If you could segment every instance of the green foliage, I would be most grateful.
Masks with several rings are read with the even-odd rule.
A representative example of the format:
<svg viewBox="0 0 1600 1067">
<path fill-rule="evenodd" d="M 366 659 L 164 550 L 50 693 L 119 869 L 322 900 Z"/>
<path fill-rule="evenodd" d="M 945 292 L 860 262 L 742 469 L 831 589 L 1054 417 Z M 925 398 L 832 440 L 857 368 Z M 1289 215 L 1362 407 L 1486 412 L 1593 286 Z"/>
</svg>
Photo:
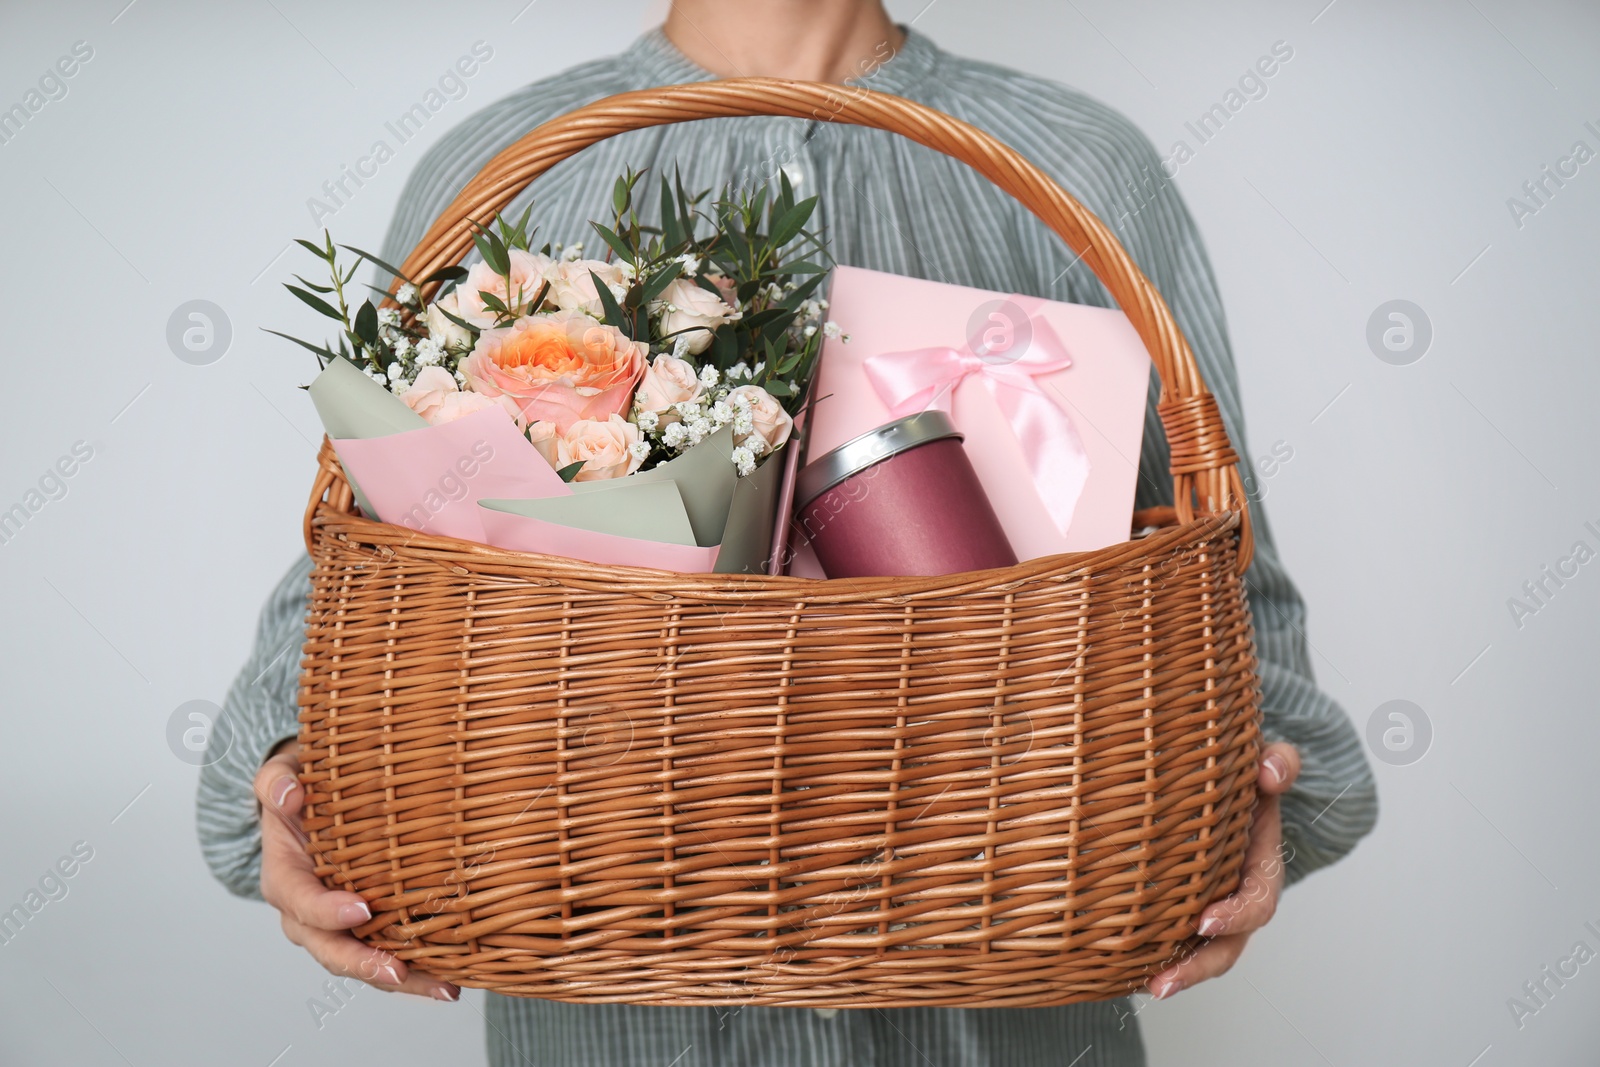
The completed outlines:
<svg viewBox="0 0 1600 1067">
<path fill-rule="evenodd" d="M 671 351 L 677 338 L 654 329 L 664 296 L 673 283 L 687 277 L 709 293 L 731 292 L 742 314 L 716 328 L 709 346 L 696 362 L 710 363 L 724 373 L 741 362 L 752 372 L 739 380 L 760 386 L 797 413 L 823 339 L 809 318 L 830 262 L 822 236 L 809 227 L 817 209 L 817 198 L 798 199 L 786 175 L 780 174 L 778 187 L 762 186 L 753 190 L 688 193 L 678 172 L 655 183 L 654 221 L 641 220 L 641 193 L 652 192 L 642 173 L 630 169 L 612 185 L 610 225 L 591 223 L 605 250 L 605 258 L 621 264 L 626 287 L 616 292 L 591 270 L 603 321 L 634 339 L 649 341 L 652 352 Z M 329 276 L 326 283 L 297 276 L 287 287 L 300 302 L 340 325 L 336 343 L 315 344 L 272 331 L 315 353 L 320 365 L 342 356 L 371 371 L 386 375 L 400 348 L 426 338 L 421 303 L 410 303 L 398 323 L 381 317 L 372 299 L 355 306 L 347 290 L 360 264 L 369 262 L 420 292 L 436 285 L 435 300 L 469 276 L 464 266 L 445 266 L 417 281 L 363 248 L 336 245 L 325 231 L 322 243 L 297 238 L 296 244 L 321 261 Z M 504 280 L 505 297 L 484 290 L 477 294 L 498 327 L 545 307 L 550 282 L 531 295 L 512 285 L 512 252 L 534 252 L 530 205 L 515 222 L 501 215 L 484 222 L 470 220 L 473 244 L 485 264 Z M 481 329 L 440 307 L 439 312 L 475 340 Z M 355 263 L 341 263 L 340 250 L 355 255 Z M 382 301 L 389 292 L 368 285 Z"/>
</svg>

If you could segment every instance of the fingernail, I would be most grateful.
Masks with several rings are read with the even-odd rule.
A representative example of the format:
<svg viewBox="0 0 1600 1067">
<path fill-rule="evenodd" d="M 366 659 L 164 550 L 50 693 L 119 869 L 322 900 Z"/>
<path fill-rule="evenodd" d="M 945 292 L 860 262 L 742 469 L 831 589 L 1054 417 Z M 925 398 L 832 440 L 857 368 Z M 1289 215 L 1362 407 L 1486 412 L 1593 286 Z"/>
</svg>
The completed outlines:
<svg viewBox="0 0 1600 1067">
<path fill-rule="evenodd" d="M 431 991 L 431 995 L 438 1000 L 448 1002 L 456 1002 L 459 998 L 459 990 L 452 986 L 436 986 Z"/>
<path fill-rule="evenodd" d="M 337 916 L 338 922 L 344 925 L 355 925 L 371 919 L 371 913 L 367 904 L 363 901 L 344 904 L 338 909 Z"/>
<path fill-rule="evenodd" d="M 1207 916 L 1199 923 L 1198 932 L 1200 936 L 1209 938 L 1221 933 L 1225 925 L 1221 918 L 1214 916 Z"/>
<path fill-rule="evenodd" d="M 402 980 L 397 969 L 392 964 L 384 964 L 378 968 L 377 973 L 382 979 L 390 984 L 399 985 Z"/>
<path fill-rule="evenodd" d="M 298 784 L 296 778 L 286 776 L 279 779 L 273 784 L 271 792 L 274 806 L 281 808 L 288 795 Z"/>
<path fill-rule="evenodd" d="M 1274 754 L 1266 757 L 1263 761 L 1263 770 L 1271 771 L 1273 785 L 1283 782 L 1287 775 L 1287 767 L 1285 761 L 1278 755 Z"/>
<path fill-rule="evenodd" d="M 1160 1000 L 1166 999 L 1178 991 L 1182 988 L 1182 983 L 1175 979 L 1169 981 L 1163 985 L 1161 989 L 1155 993 L 1155 999 Z"/>
</svg>

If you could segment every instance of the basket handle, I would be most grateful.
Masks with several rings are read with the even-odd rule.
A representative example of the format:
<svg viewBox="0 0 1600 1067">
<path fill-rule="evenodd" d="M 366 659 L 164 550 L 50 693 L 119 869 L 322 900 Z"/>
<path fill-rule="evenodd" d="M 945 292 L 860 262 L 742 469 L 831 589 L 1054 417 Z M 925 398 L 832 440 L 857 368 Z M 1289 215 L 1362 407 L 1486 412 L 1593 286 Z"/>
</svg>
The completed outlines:
<svg viewBox="0 0 1600 1067">
<path fill-rule="evenodd" d="M 1242 574 L 1254 553 L 1250 517 L 1237 460 L 1214 398 L 1206 388 L 1190 347 L 1162 298 L 1103 222 L 1018 152 L 974 126 L 902 97 L 840 85 L 761 78 L 739 78 L 658 88 L 610 96 L 545 123 L 497 154 L 464 188 L 437 219 L 401 267 L 413 279 L 460 261 L 473 246 L 469 219 L 486 221 L 505 209 L 525 187 L 551 167 L 599 141 L 637 129 L 717 117 L 778 116 L 841 122 L 895 133 L 968 164 L 1039 217 L 1090 267 L 1130 320 L 1151 355 L 1162 384 L 1157 410 L 1168 438 L 1177 518 L 1188 523 L 1199 512 L 1237 511 L 1240 515 L 1238 568 Z"/>
</svg>

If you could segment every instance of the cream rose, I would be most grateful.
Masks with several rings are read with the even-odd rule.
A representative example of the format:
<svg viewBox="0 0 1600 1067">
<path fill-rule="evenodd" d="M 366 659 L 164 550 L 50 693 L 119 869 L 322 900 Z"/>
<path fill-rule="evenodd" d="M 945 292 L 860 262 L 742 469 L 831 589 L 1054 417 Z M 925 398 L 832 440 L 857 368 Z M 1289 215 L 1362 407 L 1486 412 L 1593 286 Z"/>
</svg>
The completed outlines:
<svg viewBox="0 0 1600 1067">
<path fill-rule="evenodd" d="M 690 281 L 680 278 L 670 283 L 662 293 L 658 305 L 661 309 L 660 329 L 664 335 L 680 335 L 685 338 L 687 350 L 695 354 L 703 353 L 712 343 L 713 331 L 735 315 L 735 310 L 716 292 L 709 291 Z"/>
<path fill-rule="evenodd" d="M 759 386 L 745 384 L 730 391 L 729 400 L 742 397 L 749 403 L 752 420 L 752 431 L 748 434 L 735 434 L 735 445 L 743 445 L 751 436 L 759 436 L 770 449 L 777 449 L 789 439 L 793 424 L 793 419 L 776 399 Z"/>
<path fill-rule="evenodd" d="M 560 469 L 559 448 L 561 438 L 553 423 L 548 421 L 537 421 L 528 426 L 527 433 L 529 440 L 544 459 L 555 469 Z"/>
<path fill-rule="evenodd" d="M 585 464 L 575 476 L 574 481 L 604 480 L 622 477 L 632 473 L 641 465 L 643 457 L 634 455 L 633 446 L 643 440 L 638 427 L 613 413 L 605 420 L 580 420 L 573 423 L 557 442 L 557 470 L 581 461 Z"/>
<path fill-rule="evenodd" d="M 604 309 L 594 284 L 594 276 L 598 276 L 608 287 L 620 305 L 626 294 L 627 284 L 621 264 L 593 260 L 578 260 L 557 263 L 551 276 L 551 287 L 548 299 L 561 310 L 580 310 L 597 319 L 603 319 Z"/>
<path fill-rule="evenodd" d="M 453 291 L 444 297 L 429 305 L 425 315 L 425 321 L 429 337 L 445 348 L 454 351 L 464 351 L 472 348 L 473 336 L 471 331 L 451 320 L 444 312 L 466 321 L 460 309 L 457 292 Z"/>
<path fill-rule="evenodd" d="M 419 372 L 412 386 L 399 398 L 431 425 L 447 423 L 468 414 L 488 408 L 498 407 L 506 411 L 520 429 L 525 425 L 525 419 L 516 404 L 507 396 L 493 397 L 477 392 L 459 390 L 452 375 L 441 367 L 426 367 Z"/>
<path fill-rule="evenodd" d="M 645 366 L 647 346 L 577 310 L 522 317 L 505 327 L 482 331 L 473 350 L 458 366 L 473 389 L 491 396 L 509 395 L 527 420 L 549 420 L 560 433 L 582 418 L 603 420 L 609 415 L 627 411 Z"/>
<path fill-rule="evenodd" d="M 553 283 L 556 265 L 549 257 L 513 248 L 508 254 L 510 282 L 483 262 L 476 263 L 469 270 L 468 277 L 453 290 L 458 302 L 457 316 L 479 327 L 494 326 L 497 313 L 489 309 L 479 294 L 487 291 L 517 313 L 537 310 L 528 306 L 548 280 Z"/>
<path fill-rule="evenodd" d="M 640 383 L 638 397 L 642 410 L 663 413 L 677 403 L 692 400 L 699 396 L 703 388 L 694 365 L 684 360 L 665 354 L 659 354 L 653 358 Z"/>
</svg>

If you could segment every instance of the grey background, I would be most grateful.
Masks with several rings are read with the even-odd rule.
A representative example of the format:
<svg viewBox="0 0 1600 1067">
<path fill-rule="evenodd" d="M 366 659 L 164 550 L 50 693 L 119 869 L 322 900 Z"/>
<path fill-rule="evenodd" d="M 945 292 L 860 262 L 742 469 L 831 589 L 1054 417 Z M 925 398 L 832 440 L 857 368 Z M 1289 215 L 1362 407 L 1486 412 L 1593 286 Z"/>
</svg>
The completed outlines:
<svg viewBox="0 0 1600 1067">
<path fill-rule="evenodd" d="M 1376 765 L 1383 808 L 1379 828 L 1349 859 L 1294 889 L 1231 975 L 1142 1010 L 1153 1064 L 1588 1064 L 1600 1045 L 1600 961 L 1587 965 L 1519 1028 L 1506 1002 L 1581 941 L 1600 951 L 1600 864 L 1592 840 L 1600 735 L 1592 693 L 1600 562 L 1587 564 L 1519 628 L 1506 601 L 1581 540 L 1600 548 L 1593 422 L 1600 161 L 1589 163 L 1519 228 L 1506 201 L 1581 139 L 1600 151 L 1599 13 L 1591 4 L 1497 0 L 1231 0 L 1225 4 L 907 0 L 890 6 L 943 46 L 1069 82 L 1127 112 L 1164 151 L 1277 40 L 1295 54 L 1176 178 L 1205 233 L 1230 314 L 1254 456 L 1293 449 L 1263 486 L 1283 553 L 1309 601 L 1316 674 L 1362 729 L 1381 703 L 1412 700 L 1431 720 L 1432 747 L 1419 762 Z M 362 991 L 319 1030 L 307 1006 L 327 976 L 282 937 L 268 908 L 231 899 L 205 873 L 192 834 L 195 769 L 168 750 L 168 718 L 185 701 L 219 700 L 250 645 L 257 605 L 296 552 L 319 424 L 302 392 L 313 361 L 257 329 L 313 327 L 278 286 L 298 264 L 285 242 L 313 230 L 306 203 L 480 38 L 496 55 L 329 223 L 341 241 L 376 246 L 408 170 L 449 125 L 518 85 L 620 47 L 661 14 L 657 4 L 494 0 L 448 12 L 434 5 L 100 0 L 74 5 L 8 5 L 0 18 L 0 107 L 10 107 L 79 39 L 95 55 L 0 153 L 6 385 L 0 419 L 0 510 L 18 501 L 80 439 L 94 455 L 0 552 L 8 766 L 0 781 L 0 911 L 18 902 L 78 840 L 95 855 L 0 954 L 0 1063 L 306 1065 L 482 1061 L 479 995 L 455 1007 Z M 224 308 L 233 325 L 232 349 L 210 366 L 181 362 L 165 342 L 172 310 L 201 298 Z M 1424 308 L 1434 339 L 1420 362 L 1391 366 L 1367 348 L 1368 316 L 1396 298 Z"/>
</svg>

